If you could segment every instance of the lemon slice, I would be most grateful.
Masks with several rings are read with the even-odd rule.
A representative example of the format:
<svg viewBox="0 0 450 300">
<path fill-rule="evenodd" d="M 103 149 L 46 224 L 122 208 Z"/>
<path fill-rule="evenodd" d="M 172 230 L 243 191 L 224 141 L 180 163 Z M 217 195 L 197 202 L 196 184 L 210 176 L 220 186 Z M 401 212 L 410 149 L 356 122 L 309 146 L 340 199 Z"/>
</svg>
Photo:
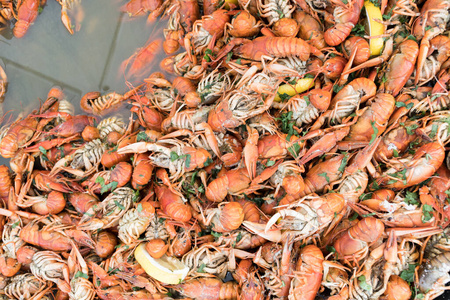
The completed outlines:
<svg viewBox="0 0 450 300">
<path fill-rule="evenodd" d="M 145 248 L 145 244 L 141 243 L 136 249 L 134 253 L 135 258 L 145 271 L 149 275 L 157 280 L 167 284 L 179 284 L 187 275 L 189 271 L 189 268 L 176 258 L 165 255 L 158 259 L 154 259 L 150 255 Z"/>
<path fill-rule="evenodd" d="M 239 7 L 239 3 L 238 0 L 225 0 L 224 2 L 226 3 L 225 8 L 225 9 L 229 10 L 231 8 L 229 4 L 232 4 L 236 6 L 237 7 Z"/>
<path fill-rule="evenodd" d="M 314 87 L 314 79 L 312 78 L 302 78 L 297 81 L 294 85 L 289 84 L 285 84 L 281 85 L 278 89 L 277 94 L 274 99 L 274 101 L 279 102 L 282 100 L 284 94 L 286 94 L 289 96 L 293 96 L 297 94 L 302 93 L 311 88 Z"/>
<path fill-rule="evenodd" d="M 384 34 L 384 25 L 375 20 L 383 20 L 381 12 L 379 8 L 375 6 L 371 1 L 365 1 L 364 4 L 365 9 L 367 18 L 366 19 L 366 26 L 368 29 L 370 36 L 378 36 Z M 375 56 L 380 55 L 383 48 L 384 43 L 383 38 L 375 38 L 369 40 L 370 52 L 371 56 Z"/>
</svg>

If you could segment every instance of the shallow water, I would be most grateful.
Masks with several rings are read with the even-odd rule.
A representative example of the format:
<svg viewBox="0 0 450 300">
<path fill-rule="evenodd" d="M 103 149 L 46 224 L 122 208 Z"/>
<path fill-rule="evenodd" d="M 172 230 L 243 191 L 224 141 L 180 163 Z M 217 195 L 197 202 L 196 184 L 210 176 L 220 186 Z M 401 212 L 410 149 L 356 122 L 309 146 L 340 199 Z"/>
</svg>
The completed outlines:
<svg viewBox="0 0 450 300">
<path fill-rule="evenodd" d="M 131 19 L 126 13 L 122 13 L 119 8 L 128 1 L 108 0 L 84 0 L 81 4 L 85 12 L 85 16 L 80 31 L 71 36 L 62 23 L 60 17 L 61 6 L 54 0 L 48 0 L 46 5 L 34 23 L 29 29 L 24 38 L 18 39 L 13 37 L 10 29 L 4 30 L 0 39 L 0 62 L 4 67 L 8 77 L 8 90 L 2 107 L 3 111 L 14 110 L 15 114 L 21 111 L 28 113 L 39 105 L 38 99 L 45 99 L 48 92 L 55 85 L 62 87 L 67 97 L 79 111 L 79 101 L 82 95 L 91 91 L 99 91 L 103 92 L 114 91 L 121 93 L 128 91 L 124 76 L 119 72 L 120 64 L 139 48 L 143 46 L 149 38 L 156 38 L 161 30 L 164 22 L 158 21 L 150 25 L 146 25 L 146 17 Z"/>
<path fill-rule="evenodd" d="M 161 37 L 165 22 L 159 20 L 150 25 L 146 25 L 146 17 L 131 18 L 119 10 L 128 1 L 110 0 L 84 0 L 81 4 L 84 10 L 85 14 L 80 30 L 71 36 L 62 23 L 60 17 L 61 6 L 54 0 L 49 0 L 23 39 L 13 37 L 11 29 L 5 29 L 0 34 L 0 61 L 6 72 L 8 79 L 8 85 L 5 99 L 1 106 L 1 115 L 9 111 L 13 121 L 21 112 L 24 116 L 39 107 L 40 99 L 45 100 L 48 92 L 53 86 L 59 86 L 63 88 L 67 99 L 74 105 L 77 113 L 82 113 L 79 104 L 81 98 L 86 92 L 97 91 L 104 93 L 112 91 L 123 93 L 129 89 L 124 76 L 120 71 L 120 64 L 134 53 L 150 39 Z M 148 74 L 157 69 L 160 59 L 156 59 L 153 68 L 149 69 Z M 122 110 L 116 113 L 128 118 L 130 111 Z M 6 164 L 6 160 L 0 158 L 0 164 Z"/>
</svg>

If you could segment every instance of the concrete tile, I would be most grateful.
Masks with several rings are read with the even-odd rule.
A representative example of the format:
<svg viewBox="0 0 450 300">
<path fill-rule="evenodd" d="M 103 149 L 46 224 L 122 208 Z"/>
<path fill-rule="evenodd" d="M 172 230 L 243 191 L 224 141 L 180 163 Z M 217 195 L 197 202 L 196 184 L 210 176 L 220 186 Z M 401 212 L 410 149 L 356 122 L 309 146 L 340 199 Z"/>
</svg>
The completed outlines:
<svg viewBox="0 0 450 300">
<path fill-rule="evenodd" d="M 119 5 L 116 1 L 105 0 L 85 1 L 81 2 L 85 12 L 85 17 L 80 31 L 71 36 L 60 21 L 60 5 L 55 1 L 49 1 L 24 38 L 20 39 L 3 40 L 4 44 L 0 42 L 1 47 L 0 58 L 5 58 L 18 63 L 43 74 L 76 87 L 84 92 L 96 90 L 101 79 L 108 56 L 109 51 L 117 26 L 120 14 Z"/>
<path fill-rule="evenodd" d="M 17 63 L 5 61 L 5 71 L 8 77 L 8 84 L 7 91 L 4 103 L 2 105 L 2 114 L 10 110 L 15 117 L 21 112 L 27 114 L 39 107 L 39 99 L 45 100 L 50 89 L 56 85 L 62 87 L 66 96 L 66 99 L 72 102 L 77 107 L 79 107 L 79 100 L 81 97 L 81 91 L 65 85 L 54 78 L 45 77 L 40 74 L 16 64 Z"/>
</svg>

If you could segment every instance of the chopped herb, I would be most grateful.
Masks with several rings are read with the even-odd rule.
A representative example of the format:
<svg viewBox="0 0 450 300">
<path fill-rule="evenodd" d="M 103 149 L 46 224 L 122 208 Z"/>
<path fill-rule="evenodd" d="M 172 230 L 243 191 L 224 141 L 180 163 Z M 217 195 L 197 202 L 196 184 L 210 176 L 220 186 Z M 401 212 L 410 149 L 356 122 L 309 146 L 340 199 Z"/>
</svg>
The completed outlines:
<svg viewBox="0 0 450 300">
<path fill-rule="evenodd" d="M 170 154 L 170 159 L 172 162 L 178 159 L 179 159 L 179 157 L 177 153 L 173 151 L 171 151 Z"/>
<path fill-rule="evenodd" d="M 287 139 L 289 142 L 292 135 L 297 135 L 297 133 L 294 129 L 293 127 L 295 123 L 292 119 L 293 113 L 294 112 L 290 111 L 286 113 L 284 113 L 278 118 L 276 119 L 281 121 L 281 131 L 288 134 Z"/>
<path fill-rule="evenodd" d="M 226 61 L 227 63 L 231 60 L 233 53 L 234 52 L 229 52 L 227 55 Z"/>
<path fill-rule="evenodd" d="M 336 84 L 334 85 L 333 86 L 333 90 L 336 94 L 337 93 L 345 86 L 341 86 Z"/>
<path fill-rule="evenodd" d="M 282 102 L 285 102 L 291 98 L 291 96 L 286 93 L 280 94 L 281 93 L 277 93 L 280 98 Z"/>
<path fill-rule="evenodd" d="M 344 173 L 344 170 L 348 162 L 348 153 L 345 153 L 344 157 L 341 162 L 340 167 L 339 165 L 338 171 L 342 173 L 343 171 Z"/>
<path fill-rule="evenodd" d="M 417 42 L 417 40 L 413 35 L 409 35 L 406 39 L 412 40 Z"/>
<path fill-rule="evenodd" d="M 396 101 L 395 106 L 399 108 L 402 107 L 404 107 L 408 109 L 408 110 L 412 108 L 414 106 L 414 102 L 413 104 L 412 102 L 407 104 L 403 102 Z"/>
<path fill-rule="evenodd" d="M 371 140 L 370 140 L 369 144 L 372 144 L 375 140 L 376 139 L 379 132 L 378 128 L 375 125 L 375 121 L 372 121 L 371 124 L 372 128 L 374 132 L 371 136 Z"/>
<path fill-rule="evenodd" d="M 351 222 L 352 221 L 354 220 L 359 216 L 358 213 L 355 212 L 353 215 L 348 218 Z"/>
<path fill-rule="evenodd" d="M 351 31 L 353 34 L 357 36 L 364 37 L 365 33 L 365 30 L 364 25 L 360 24 L 356 24 Z"/>
<path fill-rule="evenodd" d="M 369 292 L 371 292 L 372 287 L 366 282 L 366 279 L 364 275 L 358 277 L 359 285 L 361 288 Z"/>
<path fill-rule="evenodd" d="M 44 155 L 47 155 L 47 151 L 44 147 L 40 146 L 39 147 L 40 152 Z"/>
<path fill-rule="evenodd" d="M 393 13 L 392 10 L 392 9 L 387 13 L 382 15 L 383 19 L 384 21 L 385 19 L 385 21 L 390 19 L 391 18 Z"/>
<path fill-rule="evenodd" d="M 115 205 L 120 209 L 123 210 L 127 209 L 123 206 L 123 205 L 116 200 L 114 200 Z"/>
<path fill-rule="evenodd" d="M 336 253 L 336 249 L 332 246 L 327 246 L 326 248 L 329 252 Z"/>
<path fill-rule="evenodd" d="M 203 262 L 198 269 L 197 272 L 200 273 L 204 273 L 204 269 L 206 266 L 205 262 L 204 264 Z"/>
<path fill-rule="evenodd" d="M 405 198 L 404 197 L 404 202 L 409 205 L 411 204 L 414 205 L 418 205 L 420 203 L 419 200 L 417 193 L 415 192 L 406 191 Z"/>
<path fill-rule="evenodd" d="M 368 0 L 373 4 L 375 4 L 373 5 L 379 8 L 381 8 L 381 4 L 379 0 Z"/>
<path fill-rule="evenodd" d="M 415 130 L 419 127 L 417 124 L 414 124 L 410 126 L 404 126 L 406 130 L 408 135 L 413 135 L 415 134 Z"/>
<path fill-rule="evenodd" d="M 212 50 L 208 48 L 205 50 L 205 54 L 203 58 L 208 62 L 212 62 L 211 61 L 210 55 L 212 55 Z"/>
<path fill-rule="evenodd" d="M 19 227 L 20 221 L 16 221 L 18 222 L 13 223 L 11 226 L 12 229 L 16 228 L 18 225 Z"/>
<path fill-rule="evenodd" d="M 302 77 L 305 78 L 310 78 L 314 79 L 315 77 L 311 74 L 306 74 Z"/>
<path fill-rule="evenodd" d="M 139 203 L 137 207 L 138 208 L 136 208 L 139 213 L 142 212 L 143 208 L 141 203 Z"/>
<path fill-rule="evenodd" d="M 225 0 L 220 0 L 216 6 L 217 9 L 221 8 L 224 4 L 225 2 Z"/>
<path fill-rule="evenodd" d="M 425 156 L 426 161 L 428 162 L 432 157 L 429 153 L 426 153 Z"/>
<path fill-rule="evenodd" d="M 393 149 L 393 156 L 395 157 L 399 157 L 399 154 L 397 150 L 395 149 Z"/>
<path fill-rule="evenodd" d="M 150 140 L 149 136 L 143 131 L 142 131 L 138 133 L 136 137 L 136 141 L 138 142 L 142 141 L 147 142 L 151 141 Z"/>
<path fill-rule="evenodd" d="M 132 200 L 133 202 L 137 202 L 139 199 L 140 191 L 138 190 L 136 190 L 133 196 Z"/>
<path fill-rule="evenodd" d="M 379 184 L 375 181 L 372 183 L 372 189 L 377 190 L 381 189 L 380 188 Z"/>
<path fill-rule="evenodd" d="M 274 165 L 275 163 L 275 161 L 269 160 L 266 165 L 268 167 L 270 167 Z"/>
<path fill-rule="evenodd" d="M 369 213 L 367 214 L 363 214 L 362 217 L 364 217 L 364 218 L 376 215 L 376 213 Z"/>
<path fill-rule="evenodd" d="M 98 176 L 95 181 L 95 183 L 99 183 L 102 187 L 105 183 L 104 178 L 100 176 Z"/>
<path fill-rule="evenodd" d="M 237 64 L 241 65 L 241 58 L 238 58 L 236 61 Z"/>
<path fill-rule="evenodd" d="M 222 236 L 222 233 L 217 232 L 213 231 L 211 231 L 211 234 L 216 238 L 218 238 Z"/>
<path fill-rule="evenodd" d="M 416 295 L 415 299 L 423 299 L 424 298 L 424 294 L 422 293 L 420 293 Z"/>
<path fill-rule="evenodd" d="M 301 148 L 299 144 L 297 143 L 294 144 L 290 147 L 288 149 L 289 152 L 294 158 L 298 156 L 299 153 Z"/>
<path fill-rule="evenodd" d="M 438 128 L 438 124 L 434 123 L 433 122 L 432 127 L 429 137 L 431 138 L 435 138 L 437 134 Z"/>
<path fill-rule="evenodd" d="M 236 238 L 236 243 L 238 243 L 242 240 L 242 236 L 243 237 L 241 232 L 239 232 Z"/>
<path fill-rule="evenodd" d="M 307 105 L 310 105 L 309 96 L 304 96 L 303 98 L 306 102 Z"/>
<path fill-rule="evenodd" d="M 209 157 L 208 157 L 204 164 L 204 167 L 206 167 L 210 165 L 212 162 L 213 164 L 213 160 Z"/>
<path fill-rule="evenodd" d="M 185 164 L 186 168 L 190 168 L 191 160 L 191 155 L 189 154 L 187 154 L 185 158 Z"/>
<path fill-rule="evenodd" d="M 282 10 L 277 9 L 276 11 L 279 15 L 280 20 L 281 19 L 285 17 L 285 16 Z"/>
<path fill-rule="evenodd" d="M 330 179 L 327 174 L 328 173 L 324 172 L 319 174 L 318 175 L 325 178 L 328 184 L 329 182 L 330 184 Z"/>
<path fill-rule="evenodd" d="M 414 264 L 409 264 L 408 269 L 403 270 L 400 275 L 401 278 L 408 282 L 414 282 L 414 278 L 415 270 L 416 265 Z"/>
<path fill-rule="evenodd" d="M 82 271 L 78 271 L 74 276 L 75 280 L 76 279 L 80 277 L 87 279 L 89 278 L 87 274 L 83 273 Z"/>
<path fill-rule="evenodd" d="M 423 215 L 422 218 L 422 222 L 425 223 L 432 219 L 433 217 L 433 213 L 432 215 L 433 209 L 433 207 L 431 205 L 425 204 L 422 207 L 422 211 Z"/>
</svg>

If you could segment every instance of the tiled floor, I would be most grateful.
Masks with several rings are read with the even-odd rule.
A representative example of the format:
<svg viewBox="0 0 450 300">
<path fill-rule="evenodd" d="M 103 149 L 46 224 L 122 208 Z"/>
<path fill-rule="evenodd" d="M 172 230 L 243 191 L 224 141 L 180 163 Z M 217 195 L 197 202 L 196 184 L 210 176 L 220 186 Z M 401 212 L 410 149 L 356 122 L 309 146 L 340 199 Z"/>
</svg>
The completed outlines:
<svg viewBox="0 0 450 300">
<path fill-rule="evenodd" d="M 20 39 L 14 38 L 10 39 L 0 36 L 0 64 L 2 60 L 8 77 L 9 86 L 3 107 L 3 111 L 13 110 L 19 113 L 23 108 L 26 112 L 38 106 L 38 98 L 45 99 L 48 92 L 52 86 L 57 85 L 63 87 L 69 99 L 79 108 L 78 102 L 83 94 L 90 91 L 110 91 L 114 90 L 122 94 L 126 89 L 124 78 L 118 75 L 120 63 L 131 55 L 148 40 L 160 23 L 145 25 L 146 18 L 130 19 L 127 14 L 120 12 L 120 7 L 127 1 L 113 0 L 83 0 L 82 5 L 85 11 L 85 17 L 80 31 L 71 36 L 60 21 L 60 5 L 54 0 L 48 0 L 47 4 L 24 38 Z"/>
</svg>

